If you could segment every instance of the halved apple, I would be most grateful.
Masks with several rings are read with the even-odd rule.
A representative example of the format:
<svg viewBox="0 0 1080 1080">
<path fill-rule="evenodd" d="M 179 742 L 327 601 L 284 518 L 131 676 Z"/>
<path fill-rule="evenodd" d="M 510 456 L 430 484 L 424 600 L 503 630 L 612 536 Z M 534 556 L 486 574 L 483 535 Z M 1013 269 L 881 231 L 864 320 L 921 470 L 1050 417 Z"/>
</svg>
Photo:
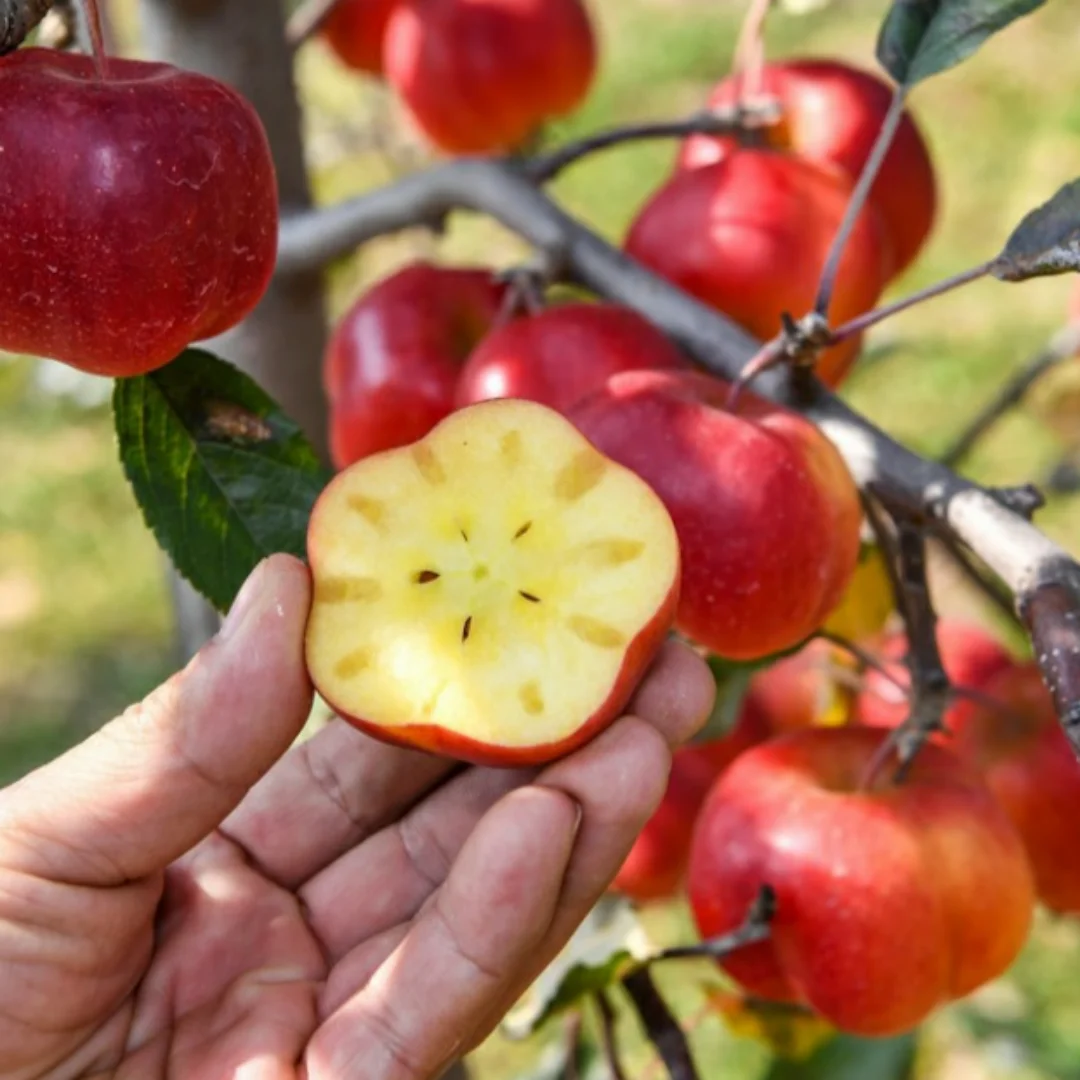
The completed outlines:
<svg viewBox="0 0 1080 1080">
<path fill-rule="evenodd" d="M 307 544 L 315 591 L 306 636 L 306 661 L 315 686 L 338 714 L 378 738 L 485 764 L 516 765 L 550 761 L 587 741 L 619 715 L 674 619 L 679 577 L 679 547 L 673 524 L 660 499 L 633 473 L 600 454 L 570 423 L 544 405 L 509 399 L 485 402 L 457 411 L 413 445 L 364 458 L 338 475 L 319 498 L 310 522 Z"/>
</svg>

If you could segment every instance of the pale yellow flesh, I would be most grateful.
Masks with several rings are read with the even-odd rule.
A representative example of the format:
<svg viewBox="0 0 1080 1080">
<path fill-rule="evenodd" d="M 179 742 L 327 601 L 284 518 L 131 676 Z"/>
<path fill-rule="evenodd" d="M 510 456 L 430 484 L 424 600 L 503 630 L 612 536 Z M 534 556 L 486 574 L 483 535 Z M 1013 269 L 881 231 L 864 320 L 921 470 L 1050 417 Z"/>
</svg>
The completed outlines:
<svg viewBox="0 0 1080 1080">
<path fill-rule="evenodd" d="M 652 620 L 670 592 L 678 569 L 677 539 L 669 516 L 657 497 L 638 477 L 603 457 L 563 418 L 545 407 L 521 401 L 490 401 L 455 413 L 416 445 L 363 460 L 338 477 L 319 500 L 308 540 L 316 594 L 308 630 L 307 661 L 316 688 L 346 714 L 383 727 L 431 724 L 495 746 L 523 747 L 564 740 L 609 699 L 630 642 Z"/>
</svg>

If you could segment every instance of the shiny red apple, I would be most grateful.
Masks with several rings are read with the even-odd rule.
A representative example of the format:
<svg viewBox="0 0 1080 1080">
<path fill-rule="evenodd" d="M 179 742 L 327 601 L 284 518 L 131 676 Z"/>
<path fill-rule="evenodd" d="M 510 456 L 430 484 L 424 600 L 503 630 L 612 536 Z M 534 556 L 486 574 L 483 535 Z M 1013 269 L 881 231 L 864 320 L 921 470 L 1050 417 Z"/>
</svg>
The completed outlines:
<svg viewBox="0 0 1080 1080">
<path fill-rule="evenodd" d="M 770 340 L 781 331 L 783 312 L 798 319 L 813 308 L 822 268 L 850 197 L 850 180 L 838 172 L 793 156 L 765 150 L 735 150 L 714 164 L 676 174 L 650 198 L 633 223 L 624 244 L 629 254 L 694 296 L 720 310 L 759 338 Z M 858 219 L 842 260 L 831 307 L 831 320 L 837 325 L 875 306 L 885 283 L 891 258 L 881 221 L 873 207 L 867 207 Z M 821 353 L 816 372 L 830 385 L 837 385 L 857 358 L 861 342 L 856 336 Z"/>
<path fill-rule="evenodd" d="M 383 74 L 383 40 L 388 22 L 398 0 L 339 0 L 325 20 L 321 32 L 336 55 L 349 67 L 377 76 Z"/>
<path fill-rule="evenodd" d="M 389 19 L 384 44 L 385 74 L 431 142 L 451 153 L 478 153 L 519 148 L 548 120 L 569 113 L 584 99 L 595 71 L 596 49 L 589 17 L 580 0 L 402 0 Z"/>
<path fill-rule="evenodd" d="M 477 268 L 443 267 L 416 261 L 385 279 L 360 296 L 337 324 L 327 348 L 324 365 L 324 380 L 330 404 L 331 450 L 334 463 L 340 468 L 373 453 L 407 444 L 420 438 L 453 410 L 455 389 L 464 361 L 498 316 L 505 290 L 490 271 Z"/>
<path fill-rule="evenodd" d="M 860 545 L 861 506 L 855 484 L 838 452 L 818 428 L 798 414 L 745 394 L 734 412 L 726 408 L 729 385 L 702 373 L 637 371 L 615 375 L 567 414 L 598 449 L 642 476 L 666 504 L 678 530 L 684 563 L 677 625 L 683 633 L 720 656 L 749 660 L 793 647 L 815 630 L 840 600 L 856 568 Z"/>
<path fill-rule="evenodd" d="M 466 363 L 457 388 L 456 399 L 459 406 L 493 398 L 516 397 L 536 401 L 562 412 L 604 383 L 607 377 L 625 370 L 680 368 L 689 366 L 681 353 L 658 329 L 630 308 L 604 303 L 567 303 L 517 319 L 489 332 Z"/>
<path fill-rule="evenodd" d="M 794 59 L 766 64 L 762 72 L 761 97 L 779 101 L 780 119 L 762 131 L 766 144 L 820 164 L 838 167 L 854 182 L 861 173 L 891 103 L 892 88 L 875 74 L 836 60 Z M 893 255 L 894 274 L 908 267 L 923 246 L 934 223 L 937 204 L 936 180 L 927 145 L 910 113 L 905 113 L 869 195 L 884 220 Z M 693 168 L 714 163 L 739 146 L 737 139 L 695 135 L 684 143 L 679 156 L 680 167 Z M 711 108 L 734 106 L 739 85 L 729 77 L 718 84 L 708 99 Z"/>
<path fill-rule="evenodd" d="M 109 58 L 104 80 L 88 57 L 27 47 L 0 59 L 0 242 L 5 266 L 0 278 L 0 348 L 61 360 L 86 372 L 127 377 L 161 367 L 191 343 L 224 332 L 245 317 L 260 300 L 269 282 L 276 256 L 278 216 L 275 175 L 265 132 L 252 107 L 232 89 L 207 77 L 164 65 Z"/>
</svg>

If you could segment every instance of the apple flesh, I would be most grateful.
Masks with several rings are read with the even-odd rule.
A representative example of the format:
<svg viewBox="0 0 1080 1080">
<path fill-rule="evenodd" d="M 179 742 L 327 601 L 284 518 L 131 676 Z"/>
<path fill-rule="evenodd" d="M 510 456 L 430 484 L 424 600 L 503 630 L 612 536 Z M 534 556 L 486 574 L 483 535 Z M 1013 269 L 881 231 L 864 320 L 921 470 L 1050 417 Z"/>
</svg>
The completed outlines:
<svg viewBox="0 0 1080 1080">
<path fill-rule="evenodd" d="M 668 785 L 663 800 L 641 832 L 613 882 L 613 889 L 639 903 L 669 900 L 678 895 L 684 884 L 694 825 L 699 811 L 714 782 L 739 755 L 768 736 L 769 728 L 753 695 L 744 698 L 737 723 L 727 735 L 708 742 L 679 749 L 674 753 Z"/>
<path fill-rule="evenodd" d="M 585 742 L 617 717 L 668 632 L 677 602 L 679 555 L 675 529 L 662 503 L 640 479 L 599 453 L 560 415 L 538 403 L 504 400 L 481 403 L 452 414 L 416 444 L 366 458 L 337 475 L 317 501 L 310 523 L 307 544 L 315 591 L 306 637 L 307 664 L 315 686 L 339 715 L 381 739 L 494 766 L 548 762 Z"/>
<path fill-rule="evenodd" d="M 679 630 L 715 654 L 733 659 L 755 659 L 796 646 L 817 628 L 841 599 L 856 567 L 860 545 L 861 506 L 854 481 L 832 443 L 806 418 L 745 393 L 734 413 L 726 408 L 729 385 L 699 372 L 636 372 L 620 373 L 569 411 L 569 417 L 598 449 L 639 474 L 665 502 L 679 532 L 684 566 L 677 622 Z"/>
<path fill-rule="evenodd" d="M 769 940 L 738 950 L 722 962 L 727 972 L 755 996 L 808 1005 L 841 1030 L 864 1036 L 885 1036 L 914 1028 L 939 1005 L 965 995 L 1006 970 L 1026 939 L 1032 918 L 1034 883 L 1017 831 L 986 787 L 955 756 L 931 744 L 923 748 L 900 783 L 888 761 L 867 786 L 870 766 L 888 733 L 849 727 L 807 730 L 776 738 L 739 756 L 712 790 L 700 815 L 691 852 L 688 886 L 700 933 L 709 938 L 735 929 L 765 883 L 776 892 L 776 912 Z"/>
<path fill-rule="evenodd" d="M 778 101 L 782 113 L 777 123 L 762 130 L 769 147 L 788 151 L 815 163 L 839 168 L 854 182 L 859 178 L 891 103 L 892 87 L 872 73 L 839 61 L 818 59 L 792 59 L 763 66 L 760 97 Z M 869 195 L 882 217 L 889 237 L 895 274 L 907 268 L 924 245 L 935 220 L 937 199 L 935 174 L 926 143 L 910 113 L 905 112 Z M 678 160 L 681 168 L 695 168 L 714 163 L 739 147 L 738 138 L 695 135 L 684 141 Z M 736 79 L 728 78 L 718 84 L 708 99 L 709 108 L 731 107 L 736 103 L 739 90 Z"/>
<path fill-rule="evenodd" d="M 569 114 L 582 101 L 593 79 L 597 51 L 588 15 L 580 0 L 402 0 L 390 17 L 384 41 L 384 62 L 387 80 L 398 92 L 419 126 L 436 146 L 450 153 L 482 153 L 520 148 L 548 118 Z"/>
<path fill-rule="evenodd" d="M 769 340 L 781 332 L 783 312 L 799 318 L 812 310 L 825 259 L 844 215 L 852 188 L 844 175 L 796 157 L 763 150 L 735 150 L 715 164 L 676 174 L 649 199 L 632 224 L 625 242 L 627 253 L 702 301 L 720 310 L 757 337 Z M 860 215 L 844 252 L 830 310 L 831 321 L 838 325 L 874 307 L 883 289 L 890 262 L 888 246 L 878 214 L 870 205 Z M 856 359 L 862 342 L 857 336 L 821 352 L 816 371 L 829 385 L 838 385 Z"/>
<path fill-rule="evenodd" d="M 489 271 L 476 268 L 441 267 L 423 261 L 411 263 L 362 294 L 339 321 L 328 344 L 324 362 L 324 381 L 330 406 L 330 441 L 333 462 L 339 469 L 368 455 L 416 441 L 453 410 L 455 389 L 468 355 L 498 317 L 506 288 Z"/>
<path fill-rule="evenodd" d="M 275 174 L 265 133 L 255 111 L 235 91 L 212 79 L 165 65 L 109 58 L 106 78 L 100 80 L 90 57 L 28 47 L 0 59 L 0 245 L 5 255 L 5 273 L 0 276 L 0 348 L 60 360 L 82 370 L 108 376 L 136 376 L 162 366 L 192 343 L 224 332 L 252 311 L 267 287 L 276 257 L 278 212 Z"/>
<path fill-rule="evenodd" d="M 398 0 L 339 0 L 325 20 L 321 29 L 322 35 L 333 51 L 346 66 L 376 76 L 383 75 L 383 40 L 388 22 Z"/>
<path fill-rule="evenodd" d="M 513 397 L 536 401 L 562 412 L 599 387 L 609 376 L 625 370 L 687 368 L 683 355 L 658 329 L 631 309 L 612 304 L 569 303 L 519 318 L 491 331 L 476 348 L 466 364 L 457 387 L 456 400 L 460 406 L 494 398 Z"/>
</svg>

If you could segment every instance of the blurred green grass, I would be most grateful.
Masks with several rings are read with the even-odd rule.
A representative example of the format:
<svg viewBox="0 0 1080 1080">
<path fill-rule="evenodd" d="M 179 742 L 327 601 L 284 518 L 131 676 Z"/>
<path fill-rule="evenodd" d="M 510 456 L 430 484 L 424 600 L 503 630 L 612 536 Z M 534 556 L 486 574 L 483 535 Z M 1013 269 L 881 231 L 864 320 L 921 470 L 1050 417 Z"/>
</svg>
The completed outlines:
<svg viewBox="0 0 1080 1080">
<path fill-rule="evenodd" d="M 157 683 L 173 666 L 164 566 L 127 489 L 115 455 L 107 404 L 86 407 L 49 392 L 41 381 L 49 366 L 21 359 L 0 364 L 0 784 L 46 760 Z M 1068 2 L 1047 5 L 988 44 L 972 61 L 918 89 L 912 101 L 940 168 L 943 214 L 930 247 L 897 293 L 973 265 L 991 253 L 1023 213 L 1080 172 L 1080 69 L 1069 61 L 1080 34 L 1080 12 Z M 1052 280 L 1020 286 L 983 282 L 899 317 L 874 334 L 867 360 L 845 391 L 851 400 L 894 435 L 927 453 L 940 453 L 963 423 L 1060 323 L 1068 281 Z M 939 1080 L 1080 1078 L 1080 934 L 1072 920 L 1045 920 L 1013 973 L 962 1005 L 945 1011 L 927 1030 L 921 1074 Z M 554 142 L 619 122 L 689 113 L 727 68 L 742 5 L 728 0 L 591 0 L 604 43 L 601 77 L 584 108 L 546 134 Z M 323 203 L 356 194 L 422 163 L 425 155 L 403 132 L 397 108 L 384 91 L 345 73 L 315 41 L 300 53 L 298 69 L 316 197 Z M 616 242 L 640 203 L 667 174 L 675 147 L 652 141 L 600 154 L 561 177 L 553 191 L 566 207 Z M 997 429 L 964 466 L 973 476 L 1000 484 L 1042 477 L 1075 439 L 1069 408 L 1055 405 L 1077 381 L 1066 372 Z M 439 242 L 420 230 L 373 242 L 329 274 L 331 308 L 337 312 L 363 283 L 420 254 L 506 265 L 525 252 L 518 240 L 476 215 L 457 215 Z M 869 66 L 884 0 L 837 0 L 825 11 L 803 17 L 775 16 L 770 27 L 771 53 L 839 54 Z M 759 1046 L 726 1036 L 718 1020 L 699 1025 L 694 1036 L 705 1076 L 756 1076 L 764 1058 Z M 518 1074 L 536 1050 L 495 1039 L 477 1057 L 483 1080 Z M 1080 553 L 1080 502 L 1058 497 L 1040 516 L 1040 523 L 1069 549 Z M 697 985 L 668 971 L 660 979 L 684 1013 L 695 1013 L 702 1002 Z M 685 910 L 651 912 L 649 924 L 663 938 L 691 932 Z M 114 5 L 119 40 L 129 47 L 137 35 L 131 0 Z M 639 1076 L 647 1058 L 630 1020 L 619 1028 L 634 1044 L 632 1076 Z M 946 607 L 970 607 L 977 601 L 947 581 Z"/>
</svg>

